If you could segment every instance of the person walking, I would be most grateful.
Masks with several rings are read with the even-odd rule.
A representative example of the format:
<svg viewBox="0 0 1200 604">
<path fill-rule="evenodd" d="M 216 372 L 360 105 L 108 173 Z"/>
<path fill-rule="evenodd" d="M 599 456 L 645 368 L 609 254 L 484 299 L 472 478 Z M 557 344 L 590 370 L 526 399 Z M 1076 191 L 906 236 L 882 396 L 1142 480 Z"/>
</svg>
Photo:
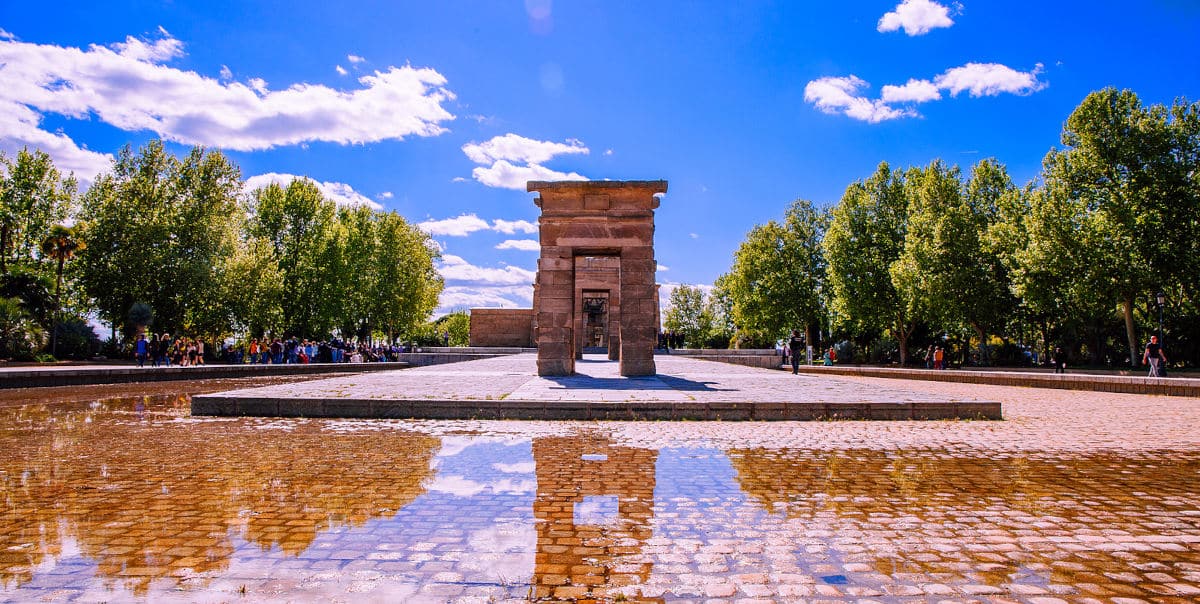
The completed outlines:
<svg viewBox="0 0 1200 604">
<path fill-rule="evenodd" d="M 793 330 L 792 334 L 787 343 L 791 358 L 792 372 L 795 376 L 798 372 L 800 361 L 800 357 L 804 349 L 804 340 L 798 330 Z"/>
<path fill-rule="evenodd" d="M 138 368 L 139 367 L 144 367 L 149 350 L 148 343 L 144 334 L 138 334 L 135 344 L 135 355 Z"/>
<path fill-rule="evenodd" d="M 1148 377 L 1164 377 L 1162 367 L 1167 361 L 1165 354 L 1158 340 L 1158 335 L 1152 335 L 1148 344 L 1144 352 L 1143 359 L 1143 364 L 1149 364 L 1149 370 Z"/>
<path fill-rule="evenodd" d="M 1057 345 L 1054 350 L 1053 364 L 1054 364 L 1056 374 L 1065 373 L 1066 360 L 1064 350 Z"/>
</svg>

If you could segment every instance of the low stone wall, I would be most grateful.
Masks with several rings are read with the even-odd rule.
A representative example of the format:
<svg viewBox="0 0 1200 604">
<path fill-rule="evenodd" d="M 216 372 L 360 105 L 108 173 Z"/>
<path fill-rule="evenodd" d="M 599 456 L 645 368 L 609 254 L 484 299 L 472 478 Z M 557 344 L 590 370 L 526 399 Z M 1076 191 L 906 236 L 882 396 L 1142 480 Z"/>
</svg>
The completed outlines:
<svg viewBox="0 0 1200 604">
<path fill-rule="evenodd" d="M 410 365 L 405 363 L 391 362 L 386 363 L 294 364 L 264 365 L 209 365 L 186 367 L 141 367 L 131 366 L 68 368 L 33 368 L 26 370 L 13 370 L 0 372 L 0 389 L 87 385 L 102 384 L 235 378 L 342 373 L 355 373 L 404 369 Z"/>
<path fill-rule="evenodd" d="M 801 366 L 800 372 L 814 374 L 888 378 L 1029 387 L 1175 396 L 1200 397 L 1200 379 L 1188 378 L 1157 378 L 1067 373 L 1063 374 L 1045 373 L 1034 373 L 1027 371 L 936 370 L 859 366 Z"/>
<path fill-rule="evenodd" d="M 779 353 L 772 349 L 672 349 L 668 352 L 660 350 L 656 354 L 685 356 L 696 359 L 713 361 L 767 369 L 778 369 L 782 363 L 782 359 Z"/>
<path fill-rule="evenodd" d="M 398 355 L 401 362 L 414 367 L 437 365 L 468 361 L 492 358 L 500 356 L 505 356 L 516 353 L 494 352 L 431 352 L 426 349 L 419 349 L 423 351 L 411 353 L 402 353 Z"/>
<path fill-rule="evenodd" d="M 499 347 L 528 348 L 533 346 L 533 321 L 534 315 L 532 309 L 470 309 L 470 343 L 472 347 Z"/>
</svg>

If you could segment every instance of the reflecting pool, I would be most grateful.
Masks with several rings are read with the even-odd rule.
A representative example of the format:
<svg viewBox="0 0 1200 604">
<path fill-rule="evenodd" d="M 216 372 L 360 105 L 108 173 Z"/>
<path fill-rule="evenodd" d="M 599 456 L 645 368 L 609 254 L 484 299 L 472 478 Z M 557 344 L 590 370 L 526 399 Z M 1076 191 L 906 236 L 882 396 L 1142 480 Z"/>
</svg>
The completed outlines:
<svg viewBox="0 0 1200 604">
<path fill-rule="evenodd" d="M 190 393 L 247 386 L 247 379 L 206 382 L 0 392 L 0 600 L 27 601 L 514 601 L 541 600 L 664 601 L 724 599 L 913 601 L 1093 601 L 1195 601 L 1200 595 L 1200 451 L 1193 449 L 970 445 L 972 435 L 1000 429 L 990 422 L 936 422 L 920 428 L 904 423 L 827 422 L 766 424 L 478 422 L 221 419 L 189 417 Z M 921 431 L 942 436 L 911 440 Z"/>
</svg>

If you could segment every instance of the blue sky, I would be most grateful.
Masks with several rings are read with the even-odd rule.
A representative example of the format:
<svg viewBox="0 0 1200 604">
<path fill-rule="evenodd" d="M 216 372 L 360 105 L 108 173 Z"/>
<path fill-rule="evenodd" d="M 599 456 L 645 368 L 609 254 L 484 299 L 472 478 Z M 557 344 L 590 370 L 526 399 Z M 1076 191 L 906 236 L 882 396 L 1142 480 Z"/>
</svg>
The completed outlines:
<svg viewBox="0 0 1200 604">
<path fill-rule="evenodd" d="M 881 160 L 902 167 L 941 159 L 965 167 L 989 156 L 1003 161 L 1019 184 L 1033 178 L 1067 116 L 1088 92 L 1108 86 L 1133 89 L 1148 104 L 1200 98 L 1200 4 L 1190 0 L 1130 2 L 938 2 L 927 0 L 860 2 L 526 2 L 124 2 L 7 3 L 0 10 L 0 150 L 39 146 L 86 182 L 105 167 L 119 147 L 163 136 L 178 153 L 195 143 L 222 149 L 239 164 L 251 185 L 303 175 L 318 181 L 335 200 L 393 209 L 430 231 L 443 248 L 444 309 L 478 306 L 529 306 L 536 258 L 536 208 L 522 183 L 529 178 L 666 179 L 670 187 L 657 214 L 656 249 L 661 283 L 709 284 L 728 268 L 734 250 L 751 227 L 777 217 L 796 197 L 833 205 L 850 182 L 868 176 Z"/>
</svg>

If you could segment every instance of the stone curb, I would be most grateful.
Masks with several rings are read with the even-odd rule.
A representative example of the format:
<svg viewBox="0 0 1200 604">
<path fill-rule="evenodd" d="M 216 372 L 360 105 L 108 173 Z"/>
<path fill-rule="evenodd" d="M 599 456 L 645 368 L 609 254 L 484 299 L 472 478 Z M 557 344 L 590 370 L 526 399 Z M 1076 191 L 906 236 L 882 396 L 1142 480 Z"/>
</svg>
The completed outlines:
<svg viewBox="0 0 1200 604">
<path fill-rule="evenodd" d="M 1047 374 L 970 370 L 936 370 L 854 366 L 801 366 L 800 371 L 807 374 L 887 378 L 995 385 L 1077 390 L 1152 395 L 1200 397 L 1200 379 L 1186 378 L 1156 378 L 1125 376 L 1103 376 L 1084 374 Z"/>
<path fill-rule="evenodd" d="M 455 400 L 285 399 L 254 397 L 235 397 L 213 394 L 193 396 L 191 406 L 192 416 L 221 416 L 400 419 L 553 420 L 772 421 L 853 420 L 943 420 L 947 419 L 1002 420 L 1001 404 L 997 402 L 845 403 L 793 403 L 747 402 L 706 403 L 686 402 L 606 402 L 518 400 Z"/>
</svg>

